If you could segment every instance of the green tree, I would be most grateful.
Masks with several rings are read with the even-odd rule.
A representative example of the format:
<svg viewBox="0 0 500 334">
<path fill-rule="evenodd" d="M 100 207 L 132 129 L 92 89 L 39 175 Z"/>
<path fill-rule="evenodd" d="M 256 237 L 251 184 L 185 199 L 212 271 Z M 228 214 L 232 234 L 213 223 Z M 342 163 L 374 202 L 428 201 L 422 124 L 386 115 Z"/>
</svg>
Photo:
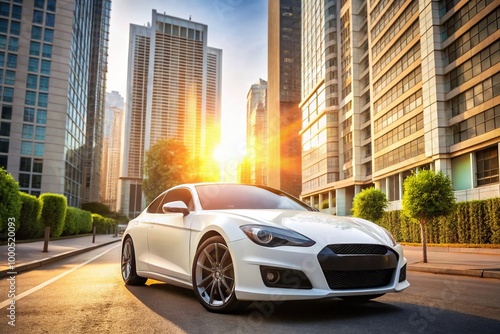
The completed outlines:
<svg viewBox="0 0 500 334">
<path fill-rule="evenodd" d="M 420 223 L 421 237 L 423 252 L 423 262 L 427 264 L 426 231 L 426 224 L 433 218 L 447 215 L 453 212 L 456 205 L 456 201 L 453 192 L 450 178 L 441 171 L 437 173 L 431 170 L 421 170 L 412 174 L 404 180 L 403 209 L 404 214 L 415 219 Z"/>
<path fill-rule="evenodd" d="M 90 202 L 88 203 L 83 203 L 81 209 L 84 210 L 92 212 L 90 213 L 95 213 L 99 214 L 103 216 L 108 216 L 112 214 L 110 208 L 106 205 L 102 203 L 96 202 Z"/>
<path fill-rule="evenodd" d="M 382 218 L 384 212 L 388 205 L 388 200 L 385 194 L 380 189 L 376 189 L 373 187 L 364 189 L 354 197 L 353 204 L 352 213 L 355 217 L 359 217 L 367 220 L 375 222 Z"/>
<path fill-rule="evenodd" d="M 188 151 L 184 145 L 175 139 L 164 139 L 159 141 L 155 144 L 147 151 L 144 166 L 144 179 L 142 183 L 142 189 L 147 201 L 150 202 L 157 196 L 165 190 L 176 185 L 192 181 L 193 171 L 192 163 L 190 161 Z"/>
<path fill-rule="evenodd" d="M 0 168 L 0 231 L 7 231 L 9 222 L 15 222 L 16 231 L 19 227 L 19 218 L 22 204 L 19 192 L 19 186 L 11 174 L 6 172 L 1 166 Z"/>
</svg>

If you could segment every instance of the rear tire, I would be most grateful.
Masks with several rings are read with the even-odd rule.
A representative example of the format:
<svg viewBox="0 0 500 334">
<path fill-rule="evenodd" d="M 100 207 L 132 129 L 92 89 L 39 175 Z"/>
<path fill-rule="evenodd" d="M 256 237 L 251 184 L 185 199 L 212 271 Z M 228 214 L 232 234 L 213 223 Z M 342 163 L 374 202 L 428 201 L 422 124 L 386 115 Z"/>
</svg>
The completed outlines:
<svg viewBox="0 0 500 334">
<path fill-rule="evenodd" d="M 136 270 L 136 262 L 134 248 L 132 240 L 129 236 L 123 243 L 121 258 L 121 269 L 122 277 L 126 285 L 144 285 L 148 279 L 137 275 Z"/>
<path fill-rule="evenodd" d="M 238 301 L 235 295 L 235 273 L 230 252 L 224 240 L 221 236 L 215 236 L 209 238 L 202 243 L 197 251 L 193 262 L 192 279 L 193 289 L 196 297 L 202 305 L 209 311 L 219 313 L 229 313 L 246 307 L 251 303 Z"/>
</svg>

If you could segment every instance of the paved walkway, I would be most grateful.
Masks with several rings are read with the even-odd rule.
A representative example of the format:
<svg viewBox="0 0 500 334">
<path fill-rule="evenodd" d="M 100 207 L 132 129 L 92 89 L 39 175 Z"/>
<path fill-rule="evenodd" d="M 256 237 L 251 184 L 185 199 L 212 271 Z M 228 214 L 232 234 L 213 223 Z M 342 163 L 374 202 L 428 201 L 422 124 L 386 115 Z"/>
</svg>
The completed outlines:
<svg viewBox="0 0 500 334">
<path fill-rule="evenodd" d="M 428 247 L 428 263 L 422 263 L 422 250 L 420 246 L 404 246 L 405 256 L 408 261 L 408 270 L 436 273 L 500 279 L 500 249 L 457 248 L 437 247 Z M 50 241 L 47 253 L 43 253 L 43 241 L 28 243 L 17 243 L 15 251 L 15 272 L 20 272 L 36 268 L 58 260 L 67 257 L 97 248 L 112 243 L 121 241 L 121 238 L 110 235 L 97 235 L 94 243 L 92 243 L 92 236 Z M 3 244 L 0 248 L 0 277 L 6 276 L 9 271 L 8 246 Z"/>
<path fill-rule="evenodd" d="M 112 243 L 120 241 L 121 237 L 115 237 L 112 235 L 96 235 L 94 244 L 92 236 L 88 236 L 56 240 L 50 240 L 48 246 L 48 252 L 42 252 L 44 243 L 43 241 L 39 241 L 27 243 L 15 243 L 15 260 L 14 271 L 18 273 L 36 268 L 61 259 L 88 251 Z M 8 276 L 10 262 L 9 257 L 9 247 L 3 244 L 0 248 L 0 277 Z"/>
</svg>

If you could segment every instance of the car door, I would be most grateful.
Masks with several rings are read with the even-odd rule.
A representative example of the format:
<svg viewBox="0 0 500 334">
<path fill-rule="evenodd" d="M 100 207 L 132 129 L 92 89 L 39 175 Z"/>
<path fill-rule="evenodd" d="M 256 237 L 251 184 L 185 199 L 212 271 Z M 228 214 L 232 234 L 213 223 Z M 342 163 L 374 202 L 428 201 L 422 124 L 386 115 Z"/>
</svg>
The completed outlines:
<svg viewBox="0 0 500 334">
<path fill-rule="evenodd" d="M 188 281 L 191 275 L 191 269 L 189 265 L 189 252 L 190 232 L 193 213 L 185 216 L 181 213 L 164 213 L 162 210 L 163 205 L 169 202 L 182 201 L 187 205 L 191 212 L 194 210 L 191 191 L 187 188 L 176 188 L 167 192 L 158 209 L 158 214 L 155 215 L 152 228 L 148 229 L 149 255 L 148 259 L 150 271 L 173 278 Z"/>
</svg>

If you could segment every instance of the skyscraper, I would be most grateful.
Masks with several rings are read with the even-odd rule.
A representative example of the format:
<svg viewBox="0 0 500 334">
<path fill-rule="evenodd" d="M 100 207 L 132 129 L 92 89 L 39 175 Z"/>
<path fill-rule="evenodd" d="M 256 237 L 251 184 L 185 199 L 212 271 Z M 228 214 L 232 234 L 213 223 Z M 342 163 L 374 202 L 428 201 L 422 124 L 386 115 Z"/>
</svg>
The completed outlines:
<svg viewBox="0 0 500 334">
<path fill-rule="evenodd" d="M 116 211 L 117 207 L 118 190 L 117 185 L 119 181 L 120 169 L 121 163 L 122 131 L 124 108 L 124 98 L 115 90 L 110 93 L 106 93 L 106 106 L 104 122 L 103 141 L 103 155 L 101 173 L 101 194 L 103 203 L 109 207 L 111 211 Z"/>
<path fill-rule="evenodd" d="M 267 184 L 285 191 L 298 197 L 301 192 L 301 144 L 300 140 L 301 122 L 301 112 L 299 105 L 301 98 L 301 0 L 269 0 L 268 5 L 268 91 L 267 112 L 268 146 L 267 171 Z"/>
<path fill-rule="evenodd" d="M 267 140 L 268 136 L 267 127 L 267 82 L 260 78 L 258 82 L 252 85 L 247 95 L 247 134 L 246 138 L 247 148 L 247 156 L 249 164 L 248 179 L 248 183 L 264 185 L 267 184 L 267 177 L 266 168 L 268 156 L 267 155 Z"/>
<path fill-rule="evenodd" d="M 1 1 L 0 6 L 0 80 L 1 102 L 0 163 L 17 180 L 22 191 L 36 195 L 45 192 L 64 194 L 71 206 L 79 207 L 86 196 L 84 185 L 84 165 L 86 146 L 95 142 L 87 140 L 89 131 L 99 133 L 99 121 L 90 121 L 89 111 L 90 95 L 94 96 L 93 103 L 100 105 L 99 86 L 105 81 L 105 71 L 107 43 L 101 39 L 107 39 L 106 34 L 111 0 L 82 1 L 58 0 L 35 0 L 31 1 Z M 97 26 L 104 30 L 99 35 L 93 35 Z M 92 52 L 93 48 L 99 51 L 100 57 Z M 93 187 L 93 179 L 88 186 Z M 94 60 L 96 67 L 90 65 Z M 95 108 L 94 112 L 99 113 L 99 109 Z"/>
<path fill-rule="evenodd" d="M 321 1 L 303 0 L 303 87 L 301 104 L 304 117 L 302 133 L 303 153 L 303 199 L 322 208 L 327 208 L 341 215 L 349 214 L 354 196 L 365 187 L 375 186 L 385 192 L 391 202 L 389 209 L 401 209 L 404 179 L 418 168 L 428 168 L 446 173 L 451 179 L 457 200 L 483 199 L 500 196 L 499 179 L 500 107 L 500 0 L 450 1 Z"/>
<path fill-rule="evenodd" d="M 153 9 L 151 25 L 145 26 L 130 24 L 130 39 L 128 81 L 123 170 L 121 174 L 120 211 L 127 215 L 134 216 L 144 207 L 141 185 L 145 152 L 160 139 L 173 138 L 183 142 L 194 159 L 204 160 L 211 157 L 215 144 L 219 142 L 220 104 L 221 88 L 222 50 L 207 47 L 207 26 L 190 20 L 186 20 L 158 13 Z"/>
</svg>

